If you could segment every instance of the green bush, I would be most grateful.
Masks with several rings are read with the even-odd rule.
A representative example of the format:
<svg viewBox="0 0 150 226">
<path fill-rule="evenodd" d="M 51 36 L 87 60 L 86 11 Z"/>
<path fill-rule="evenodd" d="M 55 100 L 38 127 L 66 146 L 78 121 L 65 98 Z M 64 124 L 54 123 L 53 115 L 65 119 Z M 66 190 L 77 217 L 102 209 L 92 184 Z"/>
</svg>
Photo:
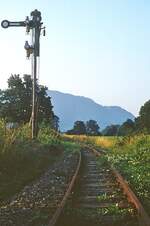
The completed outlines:
<svg viewBox="0 0 150 226">
<path fill-rule="evenodd" d="M 38 139 L 40 143 L 44 144 L 55 145 L 59 145 L 61 142 L 61 137 L 59 133 L 49 127 L 47 127 L 43 125 L 42 125 L 39 130 L 38 135 Z"/>
<path fill-rule="evenodd" d="M 107 157 L 110 162 L 121 172 L 128 181 L 133 190 L 134 190 L 143 203 L 144 205 L 147 209 L 150 214 L 149 208 L 150 210 L 150 189 L 149 185 L 150 179 L 150 136 L 141 135 L 139 136 L 129 137 L 125 137 L 123 138 L 121 143 L 117 142 L 116 141 L 116 146 L 111 149 L 107 154 Z"/>
<path fill-rule="evenodd" d="M 39 131 L 39 135 L 37 140 L 31 140 L 31 129 L 28 124 L 14 129 L 8 129 L 4 120 L 0 120 L 0 185 L 1 183 L 0 190 L 0 200 L 3 200 L 14 194 L 37 177 L 46 170 L 47 167 L 54 161 L 55 161 L 59 154 L 62 154 L 62 147 L 60 147 L 60 139 L 59 134 L 57 134 L 53 131 L 48 128 L 43 128 Z"/>
</svg>

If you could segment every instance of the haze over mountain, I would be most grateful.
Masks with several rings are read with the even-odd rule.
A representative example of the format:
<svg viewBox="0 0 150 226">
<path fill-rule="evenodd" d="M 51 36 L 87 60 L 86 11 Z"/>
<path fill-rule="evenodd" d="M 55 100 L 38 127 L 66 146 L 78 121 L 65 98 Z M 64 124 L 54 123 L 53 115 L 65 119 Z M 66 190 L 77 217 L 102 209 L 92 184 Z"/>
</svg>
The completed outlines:
<svg viewBox="0 0 150 226">
<path fill-rule="evenodd" d="M 60 121 L 60 131 L 64 131 L 68 130 L 72 128 L 75 121 L 79 120 L 86 121 L 92 119 L 97 121 L 101 129 L 102 129 L 109 125 L 114 124 L 121 124 L 128 119 L 130 119 L 134 120 L 134 115 L 118 106 L 103 106 L 95 102 L 91 99 L 86 97 L 81 96 L 77 96 L 70 94 L 63 93 L 58 91 L 53 91 L 49 90 L 47 94 L 51 97 L 52 105 L 54 106 L 54 110 L 55 114 L 59 117 Z"/>
</svg>

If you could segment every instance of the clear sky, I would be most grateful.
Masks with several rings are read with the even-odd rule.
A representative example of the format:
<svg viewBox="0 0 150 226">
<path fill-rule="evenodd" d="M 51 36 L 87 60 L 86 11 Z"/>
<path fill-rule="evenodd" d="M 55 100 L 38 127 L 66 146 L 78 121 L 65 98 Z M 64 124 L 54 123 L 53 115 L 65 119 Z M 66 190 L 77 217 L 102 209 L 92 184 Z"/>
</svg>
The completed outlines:
<svg viewBox="0 0 150 226">
<path fill-rule="evenodd" d="M 41 37 L 40 81 L 40 83 L 45 85 L 50 89 L 89 97 L 103 105 L 118 105 L 137 115 L 140 108 L 150 97 L 150 0 L 51 0 L 30 0 L 23 1 L 19 0 L 7 1 L 0 0 L 0 20 L 7 19 L 11 21 L 16 21 L 25 20 L 25 16 L 29 15 L 31 11 L 37 8 L 42 14 L 43 21 L 46 27 L 47 37 Z M 21 75 L 25 73 L 30 73 L 31 65 L 30 60 L 26 60 L 26 54 L 24 48 L 25 40 L 30 40 L 30 37 L 25 34 L 25 28 L 12 28 L 4 29 L 0 28 L 0 89 L 7 87 L 7 80 L 11 73 L 20 73 Z"/>
</svg>

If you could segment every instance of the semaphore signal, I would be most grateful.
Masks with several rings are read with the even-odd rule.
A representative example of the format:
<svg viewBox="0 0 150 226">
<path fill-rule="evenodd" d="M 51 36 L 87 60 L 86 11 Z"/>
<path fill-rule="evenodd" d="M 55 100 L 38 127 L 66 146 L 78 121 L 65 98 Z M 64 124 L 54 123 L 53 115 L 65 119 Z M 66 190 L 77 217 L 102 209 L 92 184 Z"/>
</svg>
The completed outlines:
<svg viewBox="0 0 150 226">
<path fill-rule="evenodd" d="M 11 27 L 26 27 L 26 31 L 28 35 L 29 34 L 31 30 L 32 39 L 32 43 L 30 45 L 26 40 L 24 47 L 26 51 L 26 54 L 27 58 L 30 58 L 31 53 L 32 55 L 32 68 L 33 68 L 32 72 L 33 84 L 32 111 L 31 119 L 32 123 L 32 136 L 33 140 L 36 136 L 37 134 L 37 90 L 37 57 L 41 56 L 40 55 L 40 40 L 41 30 L 43 30 L 43 36 L 45 36 L 45 27 L 42 27 L 43 23 L 42 21 L 41 23 L 42 18 L 41 16 L 41 12 L 37 10 L 35 10 L 30 13 L 31 18 L 30 18 L 27 16 L 25 21 L 18 21 L 11 22 L 13 21 L 4 20 L 1 22 L 1 26 L 6 29 L 6 28 Z"/>
</svg>

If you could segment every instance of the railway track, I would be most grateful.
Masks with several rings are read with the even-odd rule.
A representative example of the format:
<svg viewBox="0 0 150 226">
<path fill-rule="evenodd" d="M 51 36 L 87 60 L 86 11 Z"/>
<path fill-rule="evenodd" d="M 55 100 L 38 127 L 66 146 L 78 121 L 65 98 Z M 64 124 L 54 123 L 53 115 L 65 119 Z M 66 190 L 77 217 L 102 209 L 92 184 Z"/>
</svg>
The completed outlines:
<svg viewBox="0 0 150 226">
<path fill-rule="evenodd" d="M 76 172 L 60 205 L 48 225 L 49 226 L 101 226 L 150 226 L 149 216 L 145 213 L 144 209 L 133 193 L 130 189 L 127 184 L 116 170 L 111 168 L 110 165 L 103 161 L 103 157 L 96 157 L 102 155 L 95 150 L 86 149 L 82 151 Z M 82 165 L 81 162 L 81 155 L 82 157 Z M 69 194 L 73 191 L 71 195 Z"/>
</svg>

